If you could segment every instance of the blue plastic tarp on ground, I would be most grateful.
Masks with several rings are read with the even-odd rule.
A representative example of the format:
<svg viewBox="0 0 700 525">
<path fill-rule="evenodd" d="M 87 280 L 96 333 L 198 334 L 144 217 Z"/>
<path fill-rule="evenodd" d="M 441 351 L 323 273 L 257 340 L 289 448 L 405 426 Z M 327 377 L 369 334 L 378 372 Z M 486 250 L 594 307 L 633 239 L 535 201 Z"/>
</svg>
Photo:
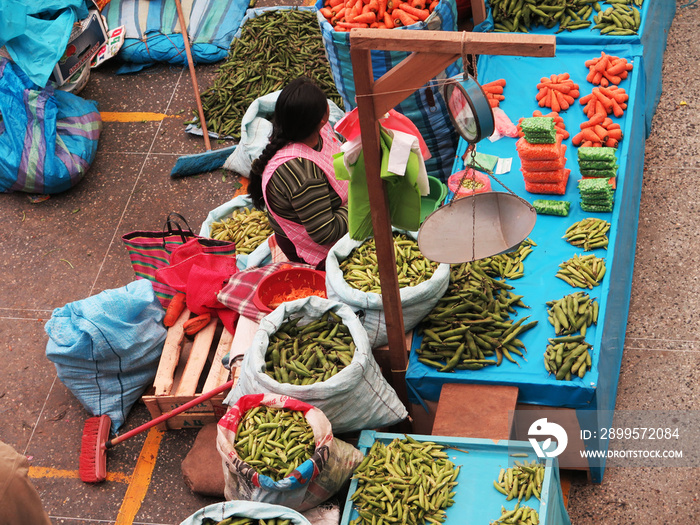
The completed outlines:
<svg viewBox="0 0 700 525">
<path fill-rule="evenodd" d="M 676 4 L 673 0 L 645 0 L 640 8 L 641 24 L 637 35 L 625 36 L 613 36 L 600 33 L 600 29 L 584 29 L 572 31 L 566 31 L 556 34 L 557 45 L 584 46 L 594 45 L 605 46 L 620 44 L 634 46 L 641 44 L 643 48 L 643 57 L 646 73 L 644 78 L 646 84 L 645 111 L 646 115 L 645 124 L 645 137 L 649 136 L 653 116 L 662 92 L 662 78 L 661 71 L 668 32 L 675 14 Z M 492 11 L 487 1 L 487 18 L 480 24 L 473 30 L 481 32 L 493 31 L 494 23 Z M 530 34 L 555 34 L 559 26 L 548 29 L 540 25 L 531 27 Z M 611 6 L 606 3 L 600 2 L 603 10 Z"/>
</svg>

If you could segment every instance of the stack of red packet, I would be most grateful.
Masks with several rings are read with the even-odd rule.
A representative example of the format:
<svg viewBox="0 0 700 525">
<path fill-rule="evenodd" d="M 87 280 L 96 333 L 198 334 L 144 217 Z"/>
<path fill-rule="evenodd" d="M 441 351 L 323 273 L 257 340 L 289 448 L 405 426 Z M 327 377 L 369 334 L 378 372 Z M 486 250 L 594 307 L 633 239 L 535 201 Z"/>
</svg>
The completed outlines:
<svg viewBox="0 0 700 525">
<path fill-rule="evenodd" d="M 533 144 L 528 142 L 526 137 L 522 137 L 515 143 L 521 162 L 521 169 L 524 178 L 526 191 L 538 194 L 550 194 L 565 195 L 570 170 L 565 168 L 566 158 L 565 159 L 566 145 L 562 145 L 562 135 L 557 132 L 555 142 Z"/>
</svg>

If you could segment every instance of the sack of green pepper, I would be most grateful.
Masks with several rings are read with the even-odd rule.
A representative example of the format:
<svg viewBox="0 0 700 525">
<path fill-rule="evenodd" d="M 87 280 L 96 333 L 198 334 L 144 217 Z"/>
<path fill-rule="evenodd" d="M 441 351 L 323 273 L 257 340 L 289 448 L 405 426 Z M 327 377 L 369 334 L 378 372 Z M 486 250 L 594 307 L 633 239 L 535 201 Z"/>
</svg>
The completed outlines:
<svg viewBox="0 0 700 525">
<path fill-rule="evenodd" d="M 335 494 L 351 476 L 354 469 L 363 459 L 362 453 L 351 445 L 334 437 L 330 422 L 319 408 L 285 395 L 265 394 L 243 395 L 217 423 L 217 449 L 223 459 L 226 500 L 241 500 L 271 503 L 302 511 L 315 507 Z"/>
<path fill-rule="evenodd" d="M 378 284 L 377 260 L 375 254 L 363 252 L 365 243 L 374 240 L 354 241 L 347 234 L 331 248 L 326 259 L 326 287 L 329 300 L 336 300 L 348 305 L 356 312 L 361 312 L 362 324 L 368 335 L 371 348 L 376 348 L 388 342 L 381 290 Z M 394 230 L 395 245 L 395 254 L 399 279 L 400 295 L 405 330 L 409 331 L 419 324 L 430 312 L 444 294 L 449 284 L 450 265 L 433 263 L 424 258 L 418 249 L 416 239 L 417 233 Z M 366 274 L 369 286 L 362 286 L 354 277 L 360 279 L 362 272 Z"/>
<path fill-rule="evenodd" d="M 259 525 L 263 523 L 267 525 L 311 525 L 309 521 L 300 513 L 285 506 L 258 502 L 235 500 L 212 504 L 200 509 L 179 524 L 184 525 Z"/>
<path fill-rule="evenodd" d="M 256 215 L 249 220 L 255 223 L 252 229 L 256 231 L 246 236 L 252 244 L 244 243 L 240 251 L 237 243 L 237 266 L 240 271 L 257 266 L 263 266 L 272 262 L 271 251 L 267 240 L 273 234 L 269 225 L 265 225 L 266 219 L 261 221 L 263 212 L 254 210 L 251 198 L 248 194 L 237 196 L 210 211 L 200 229 L 200 237 L 213 238 L 215 232 L 227 222 L 232 229 L 231 235 L 235 234 L 238 223 L 235 216 L 241 213 L 247 213 Z M 236 241 L 233 237 L 224 237 L 225 240 Z M 259 238 L 253 238 L 254 233 Z M 259 228 L 257 223 L 261 223 Z M 265 236 L 263 240 L 260 236 Z"/>
<path fill-rule="evenodd" d="M 224 402 L 231 406 L 245 395 L 263 392 L 289 396 L 319 408 L 329 420 L 335 434 L 394 425 L 409 415 L 393 389 L 384 378 L 371 350 L 367 334 L 359 319 L 347 305 L 314 296 L 283 303 L 262 319 L 251 346 L 245 352 L 238 381 Z"/>
</svg>

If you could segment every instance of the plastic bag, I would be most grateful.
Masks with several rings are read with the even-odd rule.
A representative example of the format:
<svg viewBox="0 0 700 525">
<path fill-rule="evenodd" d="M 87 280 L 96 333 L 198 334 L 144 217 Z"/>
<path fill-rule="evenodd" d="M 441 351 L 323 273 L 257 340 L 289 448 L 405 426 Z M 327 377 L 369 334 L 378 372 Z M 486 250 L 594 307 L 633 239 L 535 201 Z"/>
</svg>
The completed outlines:
<svg viewBox="0 0 700 525">
<path fill-rule="evenodd" d="M 330 249 L 326 259 L 326 287 L 329 300 L 335 300 L 346 304 L 356 312 L 362 312 L 362 325 L 367 332 L 372 349 L 388 343 L 382 298 L 380 294 L 362 291 L 352 287 L 346 282 L 339 266 L 340 262 L 350 255 L 353 249 L 361 245 L 365 241 L 355 241 L 347 234 Z M 449 284 L 449 264 L 440 264 L 431 278 L 415 286 L 409 286 L 399 289 L 405 330 L 411 330 L 430 312 L 437 302 L 444 294 Z M 416 240 L 416 232 L 402 232 Z"/>
<path fill-rule="evenodd" d="M 284 395 L 259 394 L 242 396 L 221 419 L 218 424 L 217 447 L 223 460 L 225 481 L 225 496 L 227 500 L 239 499 L 279 504 L 301 511 L 313 508 L 335 494 L 351 476 L 354 469 L 363 459 L 362 453 L 352 446 L 334 437 L 330 422 L 319 408 Z M 234 447 L 238 423 L 247 411 L 258 406 L 281 408 L 302 412 L 313 431 L 315 446 L 314 454 L 288 476 L 278 481 L 260 474 L 252 467 L 240 459 Z"/>
<path fill-rule="evenodd" d="M 561 169 L 554 171 L 537 171 L 521 170 L 525 181 L 532 183 L 558 183 L 562 181 L 567 181 L 570 173 L 570 169 Z"/>
<path fill-rule="evenodd" d="M 45 328 L 49 338 L 46 349 L 47 358 L 55 364 L 59 378 L 93 416 L 106 414 L 111 418 L 113 431 L 119 430 L 131 408 L 146 388 L 151 385 L 155 376 L 167 331 L 162 324 L 164 311 L 155 295 L 150 281 L 143 279 L 132 282 L 121 288 L 104 291 L 94 296 L 55 309 Z"/>
<path fill-rule="evenodd" d="M 52 194 L 63 192 L 75 186 L 83 177 L 95 158 L 102 122 L 96 102 L 86 100 L 67 92 L 54 91 L 53 87 L 37 88 L 16 65 L 0 56 L 0 159 L 0 192 L 20 191 L 29 193 Z"/>
<path fill-rule="evenodd" d="M 311 404 L 321 409 L 332 425 L 335 434 L 393 425 L 405 419 L 408 414 L 396 393 L 384 378 L 379 367 L 372 354 L 367 334 L 358 318 L 347 305 L 315 297 L 310 297 L 284 303 L 261 320 L 258 330 L 251 345 L 245 353 L 238 382 L 224 402 L 230 406 L 244 395 L 266 392 L 289 396 Z M 318 319 L 329 309 L 337 314 L 348 328 L 356 346 L 352 362 L 326 381 L 305 386 L 280 383 L 265 373 L 265 356 L 270 335 L 276 332 L 279 326 L 291 317 L 303 316 L 302 324 Z"/>
<path fill-rule="evenodd" d="M 284 506 L 260 502 L 235 500 L 233 501 L 226 501 L 210 505 L 199 510 L 184 520 L 180 525 L 202 525 L 209 520 L 213 520 L 218 522 L 231 517 L 243 517 L 266 520 L 275 518 L 286 519 L 290 520 L 291 525 L 311 525 L 311 523 L 302 515 L 296 511 Z"/>
</svg>

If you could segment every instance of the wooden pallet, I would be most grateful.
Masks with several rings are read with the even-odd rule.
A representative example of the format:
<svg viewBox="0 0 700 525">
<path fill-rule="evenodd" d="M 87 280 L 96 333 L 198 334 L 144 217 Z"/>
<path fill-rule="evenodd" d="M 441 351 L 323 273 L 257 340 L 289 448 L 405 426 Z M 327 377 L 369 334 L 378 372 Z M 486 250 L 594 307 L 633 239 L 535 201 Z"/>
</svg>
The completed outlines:
<svg viewBox="0 0 700 525">
<path fill-rule="evenodd" d="M 216 317 L 210 323 L 196 334 L 192 340 L 184 334 L 183 324 L 190 318 L 190 311 L 186 308 L 176 322 L 168 331 L 153 386 L 142 397 L 153 419 L 172 410 L 196 397 L 226 383 L 233 373 L 236 378 L 241 368 L 233 368 L 231 372 L 223 366 L 222 359 L 231 349 L 234 337 Z M 225 414 L 227 407 L 222 403 L 228 392 L 223 392 L 178 415 L 173 416 L 160 425 L 162 429 L 197 428 L 218 420 Z"/>
</svg>

